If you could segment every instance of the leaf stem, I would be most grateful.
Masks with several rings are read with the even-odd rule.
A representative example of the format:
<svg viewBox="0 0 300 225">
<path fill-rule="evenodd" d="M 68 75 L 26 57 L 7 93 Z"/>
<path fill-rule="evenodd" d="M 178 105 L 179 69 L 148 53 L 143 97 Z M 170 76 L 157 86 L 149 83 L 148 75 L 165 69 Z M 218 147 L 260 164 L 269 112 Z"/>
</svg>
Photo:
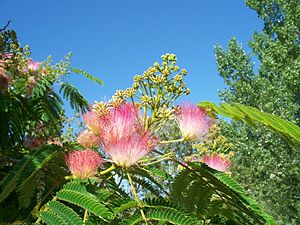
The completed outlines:
<svg viewBox="0 0 300 225">
<path fill-rule="evenodd" d="M 159 144 L 164 144 L 173 143 L 180 142 L 184 141 L 184 138 L 182 138 L 173 140 L 163 141 L 159 142 Z"/>
<path fill-rule="evenodd" d="M 110 172 L 116 168 L 114 164 L 112 164 L 112 166 L 105 170 L 99 173 L 100 175 L 104 175 Z"/>
<path fill-rule="evenodd" d="M 128 171 L 126 170 L 129 183 L 130 183 L 132 190 L 132 192 L 134 196 L 140 210 L 141 215 L 144 220 L 146 225 L 148 225 L 147 220 L 147 219 L 142 208 L 143 208 L 143 207 L 142 203 L 138 197 L 136 190 L 133 184 L 132 179 Z"/>
<path fill-rule="evenodd" d="M 85 211 L 83 220 L 84 224 L 88 218 L 88 212 L 86 208 Z"/>
</svg>

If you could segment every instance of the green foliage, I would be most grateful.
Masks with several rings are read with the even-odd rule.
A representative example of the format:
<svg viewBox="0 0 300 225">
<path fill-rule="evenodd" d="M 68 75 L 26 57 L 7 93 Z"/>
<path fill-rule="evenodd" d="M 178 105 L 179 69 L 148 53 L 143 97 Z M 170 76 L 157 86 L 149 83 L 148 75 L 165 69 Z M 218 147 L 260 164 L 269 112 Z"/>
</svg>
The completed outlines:
<svg viewBox="0 0 300 225">
<path fill-rule="evenodd" d="M 273 130 L 283 138 L 289 143 L 293 143 L 292 140 L 296 141 L 296 142 L 300 143 L 300 127 L 288 121 L 284 120 L 277 116 L 272 114 L 263 112 L 253 107 L 246 106 L 241 104 L 237 103 L 231 105 L 224 103 L 219 106 L 213 103 L 207 102 L 203 102 L 199 105 L 210 110 L 212 110 L 218 114 L 231 118 L 238 121 L 242 121 L 246 123 L 251 126 L 256 126 L 255 122 L 258 122 L 264 125 Z"/>
<path fill-rule="evenodd" d="M 53 211 L 55 213 L 63 218 L 69 224 L 79 225 L 83 224 L 83 222 L 80 217 L 74 210 L 67 206 L 57 201 L 50 201 L 48 205 L 49 209 Z M 43 218 L 44 211 L 41 216 Z"/>
<path fill-rule="evenodd" d="M 154 221 L 167 222 L 172 224 L 183 225 L 193 224 L 197 225 L 198 224 L 203 224 L 198 221 L 196 217 L 193 216 L 188 214 L 185 210 L 174 203 L 165 200 L 161 198 L 154 198 L 152 199 L 145 199 L 144 202 L 144 207 L 146 215 L 146 216 L 149 220 Z M 139 222 L 143 222 L 143 218 L 141 216 L 139 212 L 136 213 L 131 217 L 125 220 L 120 224 L 125 225 L 129 225 L 138 224 Z"/>
<path fill-rule="evenodd" d="M 48 224 L 55 224 L 58 219 L 64 224 L 85 224 L 81 218 L 78 213 L 76 213 L 73 209 L 66 205 L 66 203 L 78 206 L 99 217 L 105 221 L 112 216 L 112 212 L 110 212 L 108 208 L 97 199 L 96 196 L 88 192 L 84 186 L 78 181 L 74 181 L 66 184 L 56 195 L 56 199 L 60 200 L 51 201 L 45 205 L 43 210 L 40 215 L 40 218 Z"/>
<path fill-rule="evenodd" d="M 111 216 L 111 212 L 109 212 L 107 208 L 99 202 L 97 201 L 96 197 L 89 194 L 83 187 L 78 184 L 71 184 L 73 185 L 67 184 L 63 189 L 59 191 L 56 195 L 58 199 L 77 205 L 85 209 L 102 218 L 107 218 Z"/>
<path fill-rule="evenodd" d="M 54 158 L 60 148 L 57 146 L 52 145 L 48 145 L 41 148 L 37 150 L 33 154 L 25 156 L 15 169 L 10 172 L 0 183 L 1 188 L 0 199 L 0 203 L 7 198 L 9 194 L 15 190 L 20 191 L 26 199 L 21 198 L 18 200 L 24 200 L 19 203 L 21 206 L 24 205 L 26 206 L 27 204 L 23 202 L 23 201 L 28 202 L 31 197 L 32 199 L 32 191 L 37 187 L 32 187 L 28 188 L 28 185 L 33 185 L 35 180 L 38 173 L 50 160 Z"/>
<path fill-rule="evenodd" d="M 22 48 L 18 42 L 15 31 L 0 29 L 0 60 L 1 64 L 0 79 L 0 191 L 0 221 L 11 223 L 15 220 L 32 222 L 32 217 L 41 204 L 48 201 L 56 190 L 65 183 L 64 177 L 67 173 L 62 146 L 66 141 L 62 134 L 64 128 L 65 114 L 63 107 L 63 101 L 59 94 L 55 92 L 54 85 L 61 85 L 62 97 L 78 112 L 83 112 L 88 108 L 88 104 L 79 91 L 64 79 L 69 74 L 73 71 L 70 67 L 70 55 L 66 56 L 64 60 L 52 66 L 50 58 L 44 62 L 35 62 L 30 59 L 29 47 Z M 100 84 L 100 80 L 81 70 L 75 71 Z M 29 68 L 30 62 L 37 63 L 38 69 Z M 46 221 L 52 214 L 46 213 L 44 217 Z M 67 144 L 63 146 L 65 151 L 72 146 Z M 61 222 L 60 215 L 56 219 L 56 224 Z"/>
<path fill-rule="evenodd" d="M 63 93 L 63 97 L 70 102 L 70 104 L 71 108 L 76 110 L 78 112 L 84 112 L 88 109 L 89 105 L 89 104 L 84 98 L 80 92 L 72 85 L 69 83 L 67 82 L 62 84 L 59 92 L 61 93 L 61 92 Z"/>
<path fill-rule="evenodd" d="M 47 224 L 52 225 L 67 225 L 63 219 L 59 216 L 58 215 L 48 211 L 46 211 L 42 213 L 41 217 Z"/>
<path fill-rule="evenodd" d="M 243 108 L 238 109 L 244 115 L 241 119 L 248 124 L 235 121 L 229 122 L 221 122 L 222 132 L 234 146 L 236 152 L 233 175 L 276 219 L 281 224 L 297 224 L 300 222 L 298 205 L 300 192 L 299 180 L 300 170 L 299 166 L 300 146 L 293 143 L 300 138 L 296 127 L 300 123 L 300 103 L 299 99 L 300 83 L 300 51 L 299 44 L 300 16 L 299 0 L 268 0 L 264 1 L 254 0 L 246 0 L 247 6 L 256 11 L 258 15 L 264 22 L 263 30 L 254 33 L 249 45 L 252 49 L 251 53 L 245 52 L 235 37 L 228 42 L 227 50 L 217 45 L 215 50 L 219 74 L 224 80 L 228 87 L 220 93 L 221 99 L 231 105 L 238 103 L 257 108 L 264 112 L 269 113 L 267 117 L 260 118 L 260 113 L 257 118 L 253 118 L 253 112 L 257 114 L 257 110 L 248 107 L 246 115 Z M 222 109 L 231 117 L 241 117 L 223 104 Z M 265 124 L 274 131 L 279 131 L 285 142 L 272 132 L 265 129 Z M 252 129 L 248 125 L 253 121 L 257 121 L 264 124 L 258 124 Z M 294 123 L 294 125 L 283 121 L 276 116 Z M 233 107 L 237 110 L 237 104 Z M 285 135 L 288 131 L 290 136 Z"/>
<path fill-rule="evenodd" d="M 70 68 L 71 71 L 76 74 L 81 74 L 83 75 L 90 80 L 99 84 L 99 85 L 103 85 L 103 81 L 100 79 L 96 77 L 95 77 L 83 70 L 75 68 Z"/>
<path fill-rule="evenodd" d="M 227 222 L 238 223 L 242 220 L 244 224 L 276 224 L 274 220 L 260 208 L 254 200 L 249 197 L 245 192 L 234 180 L 224 173 L 223 173 L 210 169 L 205 165 L 190 163 L 190 165 L 193 170 L 187 168 L 180 173 L 175 180 L 173 185 L 172 196 L 177 203 L 186 208 L 189 212 L 193 212 L 204 221 L 208 219 L 216 218 L 221 215 L 226 218 Z"/>
</svg>

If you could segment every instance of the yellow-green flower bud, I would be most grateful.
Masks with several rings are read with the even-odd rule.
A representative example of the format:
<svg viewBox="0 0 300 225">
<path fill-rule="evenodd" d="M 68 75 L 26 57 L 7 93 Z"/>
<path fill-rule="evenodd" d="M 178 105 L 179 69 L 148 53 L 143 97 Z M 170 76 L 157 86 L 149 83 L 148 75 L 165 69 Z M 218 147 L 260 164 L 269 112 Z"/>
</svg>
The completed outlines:
<svg viewBox="0 0 300 225">
<path fill-rule="evenodd" d="M 135 95 L 136 91 L 134 88 L 127 88 L 125 91 L 125 95 L 127 98 L 131 97 Z"/>
<path fill-rule="evenodd" d="M 141 75 L 136 75 L 136 77 L 135 75 L 133 79 L 135 83 L 136 81 L 137 83 L 141 81 L 143 78 Z"/>
<path fill-rule="evenodd" d="M 187 70 L 186 69 L 183 69 L 182 68 L 181 73 L 184 77 L 187 73 Z"/>
<path fill-rule="evenodd" d="M 176 74 L 174 77 L 175 80 L 178 81 L 178 82 L 183 80 L 183 76 L 179 74 Z"/>
<path fill-rule="evenodd" d="M 144 97 L 143 95 L 140 99 L 141 103 L 145 105 L 151 103 L 152 102 L 152 98 L 150 96 L 146 95 Z"/>
</svg>

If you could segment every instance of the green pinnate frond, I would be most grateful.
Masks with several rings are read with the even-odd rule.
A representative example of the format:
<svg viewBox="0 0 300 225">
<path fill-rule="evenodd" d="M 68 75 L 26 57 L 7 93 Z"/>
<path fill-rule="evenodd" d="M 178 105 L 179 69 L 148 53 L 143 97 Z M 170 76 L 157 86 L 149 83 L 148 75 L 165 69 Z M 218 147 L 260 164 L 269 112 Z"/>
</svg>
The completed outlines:
<svg viewBox="0 0 300 225">
<path fill-rule="evenodd" d="M 69 225 L 82 225 L 84 224 L 80 217 L 74 210 L 67 206 L 57 201 L 50 201 L 48 205 L 49 209 L 50 209 L 65 220 Z"/>
<path fill-rule="evenodd" d="M 0 203 L 8 197 L 15 189 L 17 185 L 17 183 L 20 177 L 21 173 L 23 170 L 25 166 L 24 163 L 21 167 L 17 167 L 20 169 L 16 172 L 15 176 L 11 173 L 7 175 L 1 184 L 2 188 L 1 187 L 0 199 Z"/>
<path fill-rule="evenodd" d="M 66 190 L 71 190 L 84 194 L 91 194 L 86 190 L 85 186 L 80 183 L 80 180 L 77 180 L 69 182 L 63 186 L 63 189 Z"/>
<path fill-rule="evenodd" d="M 290 144 L 293 145 L 292 140 L 296 141 L 296 142 L 300 143 L 300 127 L 299 127 L 291 122 L 284 120 L 277 116 L 269 113 L 263 112 L 253 107 L 247 106 L 237 103 L 231 105 L 224 103 L 219 106 L 213 103 L 209 102 L 203 102 L 199 105 L 205 108 L 210 109 L 214 111 L 218 114 L 231 118 L 235 120 L 242 121 L 252 126 L 255 126 L 255 122 L 261 123 L 269 128 L 281 136 L 285 140 Z"/>
<path fill-rule="evenodd" d="M 75 68 L 70 68 L 70 70 L 76 74 L 81 74 L 85 76 L 87 78 L 99 84 L 99 85 L 103 85 L 103 81 L 100 79 L 96 77 L 95 77 L 88 73 L 83 70 Z"/>
<path fill-rule="evenodd" d="M 131 225 L 138 224 L 140 222 L 144 221 L 144 220 L 139 212 L 134 213 L 136 214 L 130 216 L 130 217 L 123 220 L 120 224 L 121 225 Z"/>
<path fill-rule="evenodd" d="M 37 81 L 32 90 L 31 94 L 32 98 L 38 98 L 42 96 L 45 96 L 50 87 L 51 87 L 52 83 L 53 82 L 51 82 L 45 77 L 41 76 Z"/>
<path fill-rule="evenodd" d="M 154 208 L 145 208 L 145 215 L 148 220 L 151 221 L 166 222 L 167 224 L 184 225 L 199 225 L 204 224 L 196 218 L 186 213 L 178 211 L 178 210 L 172 208 L 160 207 L 156 207 L 158 208 L 152 207 Z M 139 223 L 144 221 L 144 220 L 139 212 L 136 212 L 136 213 L 120 223 L 122 225 L 127 225 L 142 224 L 144 223 Z"/>
<path fill-rule="evenodd" d="M 31 198 L 33 193 L 32 190 L 28 190 L 27 188 L 29 184 L 35 177 L 39 170 L 43 168 L 57 153 L 59 146 L 50 145 L 46 145 L 41 148 L 36 150 L 34 154 L 25 156 L 19 163 L 14 170 L 11 171 L 3 180 L 0 184 L 2 188 L 0 195 L 0 204 L 12 191 L 16 190 L 24 195 L 20 200 L 28 201 L 28 198 Z M 24 203 L 25 206 L 28 203 Z"/>
<path fill-rule="evenodd" d="M 58 200 L 59 199 L 68 202 L 81 207 L 89 211 L 97 216 L 101 218 L 108 218 L 112 216 L 112 214 L 104 205 L 100 203 L 96 197 L 97 196 L 91 196 L 91 194 L 83 194 L 83 193 L 72 190 L 65 190 L 63 189 L 57 193 Z"/>
<path fill-rule="evenodd" d="M 56 214 L 50 211 L 45 211 L 41 213 L 40 217 L 43 221 L 49 225 L 68 225 L 68 223 L 67 222 L 62 219 L 64 218 L 62 218 Z"/>
<path fill-rule="evenodd" d="M 70 104 L 71 108 L 76 110 L 78 112 L 84 112 L 88 109 L 89 105 L 87 101 L 79 91 L 79 90 L 69 83 L 67 82 L 62 84 L 60 89 L 59 92 L 59 93 L 63 93 L 63 96 L 66 100 L 70 102 Z"/>
<path fill-rule="evenodd" d="M 102 189 L 104 188 L 100 189 L 96 191 L 97 193 L 97 198 L 101 201 L 105 201 L 109 199 L 109 197 L 113 195 L 113 193 L 112 193 L 106 189 Z M 115 202 L 115 199 L 114 200 Z"/>
<path fill-rule="evenodd" d="M 173 183 L 172 188 L 171 195 L 173 199 L 181 205 L 185 207 L 189 212 L 194 212 L 199 215 L 203 215 L 205 210 L 210 207 L 210 203 L 213 192 L 212 187 L 208 185 L 203 179 L 199 179 L 191 174 L 188 170 L 184 170 L 178 174 Z"/>
<path fill-rule="evenodd" d="M 57 145 L 46 145 L 42 147 L 41 147 L 36 153 L 30 156 L 27 157 L 30 158 L 29 162 L 26 166 L 23 173 L 22 174 L 22 182 L 19 189 L 21 189 L 23 185 L 27 182 L 30 182 L 39 170 L 56 155 L 59 150 L 61 150 L 61 147 Z"/>
<path fill-rule="evenodd" d="M 131 170 L 131 172 L 135 174 L 139 175 L 145 179 L 146 177 L 147 181 L 145 180 L 143 181 L 146 181 L 146 185 L 151 185 L 151 183 L 155 184 L 151 187 L 147 187 L 150 188 L 152 189 L 149 191 L 155 191 L 156 193 L 156 187 L 160 187 L 158 188 L 167 195 L 169 194 L 165 191 L 165 189 L 159 181 L 157 181 L 155 175 L 157 175 L 153 173 L 149 170 L 143 169 L 137 167 Z M 154 172 L 160 171 L 158 169 L 153 171 L 156 171 Z M 163 175 L 167 176 L 166 174 Z M 161 174 L 163 173 L 159 173 Z"/>
<path fill-rule="evenodd" d="M 175 209 L 182 212 L 186 212 L 186 209 L 185 209 L 176 203 L 176 202 L 168 200 L 164 198 L 160 197 L 161 198 L 157 197 L 153 198 L 147 198 L 143 200 L 145 207 L 154 208 L 170 208 Z"/>
<path fill-rule="evenodd" d="M 141 187 L 150 192 L 156 196 L 160 196 L 161 194 L 159 189 L 154 185 L 148 181 L 144 179 L 140 179 L 136 177 L 132 177 L 132 180 L 136 183 L 140 185 Z"/>
<path fill-rule="evenodd" d="M 158 208 L 160 209 L 151 209 L 146 213 L 146 217 L 151 219 L 154 220 L 163 221 L 178 225 L 199 225 L 204 224 L 195 218 L 185 213 L 180 212 L 174 209 Z"/>
<path fill-rule="evenodd" d="M 220 207 L 218 214 L 222 214 L 225 216 L 224 212 L 230 212 L 226 215 L 228 218 L 235 219 L 236 223 L 240 220 L 242 221 L 253 220 L 257 224 L 266 224 L 275 225 L 276 223 L 273 218 L 263 211 L 254 200 L 247 195 L 243 188 L 236 183 L 233 179 L 224 173 L 215 170 L 210 168 L 204 164 L 200 163 L 188 163 L 193 169 L 193 171 L 185 171 L 192 177 L 191 181 L 194 182 L 194 180 L 203 180 L 206 184 L 206 188 L 211 191 L 216 195 L 217 199 L 222 200 L 228 210 L 223 211 Z M 201 189 L 201 185 L 199 185 L 199 192 L 203 191 Z M 215 204 L 213 208 L 218 209 Z M 196 193 L 192 192 L 192 196 Z M 187 188 L 191 185 L 186 185 Z M 211 201 L 212 203 L 217 201 Z M 234 199 L 234 201 L 231 200 Z M 243 220 L 240 219 L 243 218 Z"/>
<path fill-rule="evenodd" d="M 149 174 L 154 175 L 158 177 L 163 179 L 170 180 L 171 178 L 170 174 L 169 174 L 162 170 L 158 168 L 152 167 L 145 167 L 145 170 L 148 171 Z"/>
<path fill-rule="evenodd" d="M 137 202 L 133 200 L 129 201 L 127 201 L 124 203 L 116 207 L 116 205 L 113 209 L 113 212 L 117 214 L 118 213 L 122 212 L 129 209 L 137 207 Z"/>
<path fill-rule="evenodd" d="M 249 196 L 240 185 L 239 185 L 230 177 L 226 174 L 225 173 L 215 172 L 214 175 L 215 176 L 223 183 L 227 185 L 230 188 L 237 192 L 243 200 L 244 204 L 245 204 L 257 214 L 266 220 L 266 224 L 272 225 L 276 225 L 276 223 L 273 218 L 262 210 L 259 206 L 256 201 Z"/>
</svg>

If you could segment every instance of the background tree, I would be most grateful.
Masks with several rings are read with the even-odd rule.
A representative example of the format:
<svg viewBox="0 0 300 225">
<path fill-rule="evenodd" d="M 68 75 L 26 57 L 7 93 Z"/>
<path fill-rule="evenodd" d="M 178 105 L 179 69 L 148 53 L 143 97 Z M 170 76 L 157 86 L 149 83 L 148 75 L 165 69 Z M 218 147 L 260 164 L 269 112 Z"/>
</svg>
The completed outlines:
<svg viewBox="0 0 300 225">
<path fill-rule="evenodd" d="M 264 27 L 262 31 L 254 33 L 253 37 L 249 44 L 253 53 L 246 53 L 234 37 L 228 44 L 227 49 L 217 46 L 215 50 L 219 74 L 224 80 L 228 88 L 220 92 L 220 96 L 223 101 L 230 103 L 236 102 L 256 107 L 263 111 L 277 115 L 298 125 L 300 124 L 300 53 L 299 42 L 300 10 L 299 1 L 295 0 L 246 0 L 247 6 L 256 11 L 258 15 L 264 22 Z M 291 146 L 282 140 L 279 136 L 267 131 L 260 126 L 252 130 L 248 125 L 238 122 L 222 122 L 222 132 L 234 145 L 236 151 L 234 176 L 249 192 L 255 196 L 280 224 L 300 224 L 300 145 Z"/>
</svg>

